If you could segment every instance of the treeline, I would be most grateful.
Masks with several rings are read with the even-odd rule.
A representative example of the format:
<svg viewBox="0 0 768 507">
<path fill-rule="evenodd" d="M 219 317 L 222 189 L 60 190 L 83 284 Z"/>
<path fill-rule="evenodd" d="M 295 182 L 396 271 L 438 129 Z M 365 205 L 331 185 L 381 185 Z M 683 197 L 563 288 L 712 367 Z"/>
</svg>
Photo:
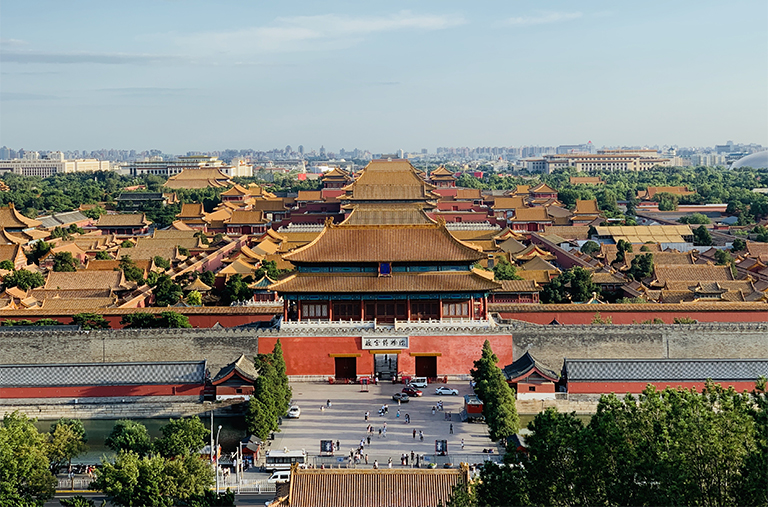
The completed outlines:
<svg viewBox="0 0 768 507">
<path fill-rule="evenodd" d="M 132 420 L 118 420 L 104 443 L 117 454 L 113 460 L 103 458 L 91 488 L 105 493 L 112 505 L 131 506 L 168 507 L 172 505 L 193 505 L 199 507 L 234 506 L 234 494 L 217 495 L 209 489 L 214 484 L 214 473 L 208 461 L 200 454 L 210 433 L 197 416 L 175 420 L 171 419 L 161 429 L 162 436 L 152 440 L 145 426 Z M 60 419 L 54 423 L 48 433 L 40 433 L 34 425 L 34 420 L 17 411 L 5 415 L 0 426 L 0 506 L 35 507 L 52 498 L 58 481 L 55 475 L 62 469 L 66 469 L 73 459 L 87 451 L 88 438 L 81 419 Z M 80 497 L 76 501 L 62 500 L 62 504 L 80 507 L 95 506 L 91 500 Z"/>
<path fill-rule="evenodd" d="M 592 419 L 586 426 L 576 416 L 551 409 L 539 414 L 529 425 L 530 435 L 525 437 L 526 452 L 509 451 L 502 466 L 488 462 L 482 469 L 479 480 L 471 485 L 469 494 L 457 488 L 450 506 L 454 507 L 560 505 L 607 505 L 630 506 L 683 505 L 715 506 L 732 505 L 768 505 L 768 402 L 764 378 L 753 393 L 739 393 L 709 382 L 700 394 L 692 390 L 666 389 L 660 392 L 650 386 L 638 397 L 627 395 L 623 400 L 613 395 L 603 396 Z"/>
</svg>

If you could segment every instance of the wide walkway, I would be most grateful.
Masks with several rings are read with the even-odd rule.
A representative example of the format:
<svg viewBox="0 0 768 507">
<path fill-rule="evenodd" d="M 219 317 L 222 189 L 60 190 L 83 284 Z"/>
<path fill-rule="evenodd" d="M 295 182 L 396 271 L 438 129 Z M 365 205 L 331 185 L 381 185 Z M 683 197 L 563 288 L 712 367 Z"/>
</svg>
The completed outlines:
<svg viewBox="0 0 768 507">
<path fill-rule="evenodd" d="M 435 440 L 447 440 L 449 455 L 477 455 L 492 447 L 497 455 L 500 449 L 489 439 L 486 424 L 460 422 L 459 413 L 463 407 L 463 395 L 473 393 L 467 381 L 463 383 L 433 384 L 422 390 L 425 394 L 399 406 L 390 397 L 403 388 L 403 384 L 381 383 L 377 386 L 369 386 L 369 392 L 361 392 L 361 385 L 333 385 L 318 383 L 292 383 L 293 399 L 301 408 L 300 419 L 284 419 L 280 431 L 270 445 L 272 449 L 305 449 L 310 456 L 320 455 L 320 440 L 331 440 L 340 442 L 340 450 L 334 454 L 345 466 L 351 451 L 357 449 L 362 438 L 366 440 L 364 453 L 369 454 L 369 467 L 375 458 L 384 467 L 391 456 L 394 465 L 399 465 L 401 454 L 435 455 Z M 439 396 L 434 394 L 438 385 L 459 389 L 459 396 Z M 370 424 L 374 428 L 370 444 L 367 443 L 366 427 Z M 388 413 L 382 417 L 377 414 L 382 404 L 388 404 Z M 444 411 L 431 411 L 438 401 L 443 401 Z M 411 424 L 405 424 L 405 414 L 410 416 Z M 368 422 L 364 416 L 366 411 L 370 413 Z M 419 437 L 419 430 L 424 434 L 423 442 Z M 386 424 L 387 432 L 379 434 Z M 331 400 L 331 407 L 327 409 L 327 400 Z M 463 451 L 461 445 L 462 438 L 465 442 Z M 448 412 L 453 416 L 447 420 Z"/>
</svg>

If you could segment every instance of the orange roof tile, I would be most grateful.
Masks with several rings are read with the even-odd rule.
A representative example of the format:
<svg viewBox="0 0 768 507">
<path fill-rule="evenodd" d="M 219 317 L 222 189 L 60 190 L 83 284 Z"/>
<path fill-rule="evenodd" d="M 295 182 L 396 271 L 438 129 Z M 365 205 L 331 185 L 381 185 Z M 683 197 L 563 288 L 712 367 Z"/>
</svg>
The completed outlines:
<svg viewBox="0 0 768 507">
<path fill-rule="evenodd" d="M 447 505 L 452 496 L 455 486 L 468 483 L 466 470 L 455 469 L 301 469 L 292 472 L 288 501 L 289 507 L 424 507 L 440 505 Z"/>
<path fill-rule="evenodd" d="M 446 230 L 444 225 L 367 227 L 363 226 L 326 226 L 317 238 L 309 244 L 285 255 L 285 259 L 294 262 L 398 262 L 443 261 L 474 262 L 485 257 L 482 252 L 456 239 Z"/>
<path fill-rule="evenodd" d="M 33 228 L 42 225 L 42 222 L 27 217 L 20 213 L 15 207 L 13 203 L 9 203 L 8 206 L 0 207 L 0 227 L 13 229 L 24 228 Z"/>
<path fill-rule="evenodd" d="M 576 200 L 576 203 L 574 211 L 575 214 L 586 214 L 595 215 L 600 213 L 600 210 L 597 204 L 596 198 L 591 200 Z"/>
<path fill-rule="evenodd" d="M 545 183 L 540 183 L 540 184 L 534 187 L 529 189 L 529 193 L 533 194 L 536 193 L 557 193 L 557 191 L 550 186 Z"/>
<path fill-rule="evenodd" d="M 514 217 L 509 219 L 510 222 L 525 222 L 530 221 L 549 222 L 553 221 L 547 212 L 547 208 L 543 207 L 533 207 L 531 208 L 516 208 L 514 211 Z"/>
<path fill-rule="evenodd" d="M 146 219 L 145 213 L 127 213 L 125 214 L 102 215 L 94 224 L 98 227 L 144 227 L 150 225 L 152 222 Z"/>
<path fill-rule="evenodd" d="M 523 197 L 521 196 L 513 196 L 511 197 L 496 197 L 493 204 L 492 209 L 499 209 L 510 210 L 519 208 L 523 208 L 527 207 Z"/>
<path fill-rule="evenodd" d="M 319 190 L 315 191 L 299 190 L 298 195 L 296 199 L 298 201 L 323 201 L 322 191 Z"/>
<path fill-rule="evenodd" d="M 68 272 L 49 272 L 44 288 L 49 289 L 122 289 L 124 281 L 123 273 L 119 271 L 107 271 L 85 270 L 86 271 Z"/>
<path fill-rule="evenodd" d="M 723 281 L 734 280 L 729 266 L 701 265 L 654 265 L 654 277 L 661 282 L 672 281 Z"/>
<path fill-rule="evenodd" d="M 600 185 L 606 183 L 599 177 L 570 177 L 570 183 L 574 185 L 583 184 Z"/>
<path fill-rule="evenodd" d="M 431 200 L 440 198 L 431 191 L 434 187 L 423 180 L 408 160 L 396 159 L 394 160 L 374 160 L 369 163 L 356 180 L 345 188 L 348 192 L 346 199 L 351 200 Z"/>
<path fill-rule="evenodd" d="M 217 188 L 232 185 L 231 179 L 218 168 L 201 168 L 199 169 L 184 169 L 179 173 L 172 176 L 167 180 L 164 186 L 168 188 L 185 188 L 189 189 L 202 188 Z"/>
<path fill-rule="evenodd" d="M 408 203 L 404 204 L 396 203 L 384 203 L 373 205 L 369 205 L 365 203 L 351 205 L 352 211 L 342 224 L 346 226 L 349 225 L 401 225 L 424 224 L 433 224 L 436 222 L 430 218 L 426 214 L 421 203 Z"/>
<path fill-rule="evenodd" d="M 228 221 L 229 224 L 264 224 L 266 221 L 261 210 L 251 210 L 247 211 L 241 210 L 232 211 L 232 214 Z"/>
</svg>

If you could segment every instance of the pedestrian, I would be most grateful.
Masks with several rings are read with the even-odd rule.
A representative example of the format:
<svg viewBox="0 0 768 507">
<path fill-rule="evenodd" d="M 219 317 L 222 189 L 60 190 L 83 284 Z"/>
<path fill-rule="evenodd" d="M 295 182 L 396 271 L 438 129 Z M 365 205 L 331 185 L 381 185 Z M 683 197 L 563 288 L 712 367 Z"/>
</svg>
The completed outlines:
<svg viewBox="0 0 768 507">
<path fill-rule="evenodd" d="M 365 443 L 366 442 L 362 439 L 361 438 L 360 444 L 360 448 L 363 449 L 364 449 Z"/>
<path fill-rule="evenodd" d="M 405 414 L 405 419 L 407 424 L 410 424 L 411 420 L 410 422 L 410 417 L 408 413 Z"/>
<path fill-rule="evenodd" d="M 332 405 L 330 399 L 328 399 L 326 403 L 326 406 L 329 408 L 331 408 Z"/>
<path fill-rule="evenodd" d="M 320 409 L 321 413 L 324 412 L 325 406 L 321 406 Z"/>
<path fill-rule="evenodd" d="M 385 426 L 383 429 L 383 437 L 386 438 L 386 432 L 387 430 Z"/>
<path fill-rule="evenodd" d="M 405 465 L 406 466 L 408 466 L 409 462 L 409 457 L 407 453 L 404 455 Z"/>
<path fill-rule="evenodd" d="M 401 417 L 400 416 L 400 409 L 398 409 L 396 415 L 397 418 Z"/>
<path fill-rule="evenodd" d="M 402 405 L 401 404 L 401 400 L 399 398 L 397 401 L 398 406 Z"/>
<path fill-rule="evenodd" d="M 389 457 L 388 462 L 388 468 L 392 469 L 392 459 L 393 458 Z"/>
<path fill-rule="evenodd" d="M 461 440 L 461 448 L 463 451 L 465 447 L 465 443 L 463 437 Z"/>
<path fill-rule="evenodd" d="M 419 455 L 416 455 L 416 459 L 415 464 L 416 468 L 419 468 L 420 466 L 420 459 Z"/>
<path fill-rule="evenodd" d="M 453 434 L 454 433 L 453 430 L 453 425 L 451 422 L 449 430 L 449 434 Z"/>
<path fill-rule="evenodd" d="M 387 422 L 385 421 L 383 424 L 383 427 L 386 431 L 387 426 Z"/>
<path fill-rule="evenodd" d="M 370 447 L 370 443 L 371 439 L 370 434 L 369 434 L 366 439 L 367 441 L 367 443 Z"/>
<path fill-rule="evenodd" d="M 374 469 L 378 469 L 379 468 L 378 465 L 378 461 L 376 460 L 374 460 L 373 467 Z"/>
<path fill-rule="evenodd" d="M 382 428 L 379 428 L 378 432 L 379 438 L 381 437 L 382 433 Z"/>
<path fill-rule="evenodd" d="M 424 436 L 422 431 L 420 429 L 419 434 L 420 441 L 423 441 L 424 440 Z"/>
<path fill-rule="evenodd" d="M 416 437 L 416 431 L 417 431 L 414 427 L 413 432 L 413 439 L 417 438 Z"/>
<path fill-rule="evenodd" d="M 434 416 L 436 412 L 436 408 L 434 405 L 432 408 L 432 415 Z"/>
<path fill-rule="evenodd" d="M 367 453 L 365 455 L 365 464 L 368 465 L 369 461 L 369 457 Z"/>
<path fill-rule="evenodd" d="M 368 421 L 369 419 L 369 413 L 367 410 L 365 413 L 365 421 Z"/>
<path fill-rule="evenodd" d="M 384 407 L 384 412 L 385 414 L 388 413 L 388 404 L 385 404 Z"/>
<path fill-rule="evenodd" d="M 336 442 L 336 449 L 339 450 L 340 448 L 340 442 L 338 439 Z"/>
</svg>

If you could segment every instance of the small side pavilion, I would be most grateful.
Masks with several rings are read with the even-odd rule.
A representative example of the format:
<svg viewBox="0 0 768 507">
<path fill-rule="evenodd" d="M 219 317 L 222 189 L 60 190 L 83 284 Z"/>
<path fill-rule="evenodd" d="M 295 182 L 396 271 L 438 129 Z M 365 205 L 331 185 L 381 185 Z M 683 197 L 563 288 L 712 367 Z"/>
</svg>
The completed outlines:
<svg viewBox="0 0 768 507">
<path fill-rule="evenodd" d="M 559 380 L 559 375 L 554 371 L 544 365 L 533 357 L 530 352 L 526 352 L 523 356 L 509 365 L 502 369 L 509 385 L 516 390 L 517 399 L 555 399 L 556 384 Z"/>
</svg>

